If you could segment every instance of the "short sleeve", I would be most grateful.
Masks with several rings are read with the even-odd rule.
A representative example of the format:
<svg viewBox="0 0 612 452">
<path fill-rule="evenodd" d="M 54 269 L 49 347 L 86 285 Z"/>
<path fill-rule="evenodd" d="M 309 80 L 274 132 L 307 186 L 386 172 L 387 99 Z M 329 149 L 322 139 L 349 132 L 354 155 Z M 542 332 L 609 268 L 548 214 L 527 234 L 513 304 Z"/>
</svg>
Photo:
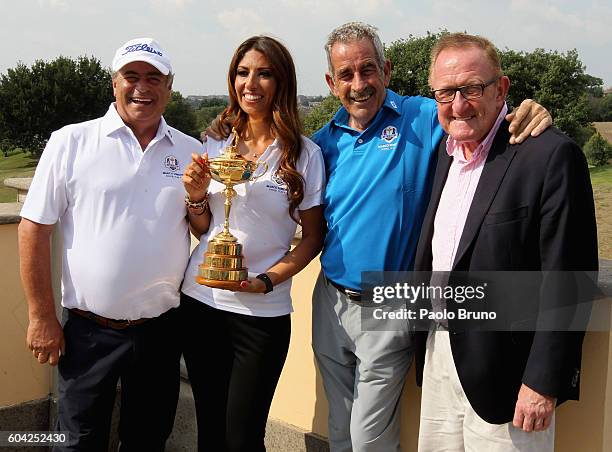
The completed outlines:
<svg viewBox="0 0 612 452">
<path fill-rule="evenodd" d="M 298 208 L 303 211 L 322 204 L 325 185 L 325 174 L 324 163 L 321 150 L 316 144 L 307 138 L 303 138 L 303 148 L 301 160 L 304 164 L 300 171 L 304 179 L 304 197 Z"/>
<path fill-rule="evenodd" d="M 69 136 L 63 131 L 57 131 L 52 134 L 40 158 L 21 213 L 22 217 L 40 224 L 55 224 L 68 208 L 68 199 L 66 187 L 66 165 L 65 158 L 68 152 L 69 142 Z"/>
</svg>

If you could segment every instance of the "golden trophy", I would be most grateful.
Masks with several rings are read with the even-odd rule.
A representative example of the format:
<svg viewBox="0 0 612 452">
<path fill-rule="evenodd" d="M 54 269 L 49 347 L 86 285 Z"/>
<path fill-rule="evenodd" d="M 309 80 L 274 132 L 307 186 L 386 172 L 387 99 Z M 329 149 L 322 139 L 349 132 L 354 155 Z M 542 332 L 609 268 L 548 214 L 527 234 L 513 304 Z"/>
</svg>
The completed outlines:
<svg viewBox="0 0 612 452">
<path fill-rule="evenodd" d="M 237 132 L 233 129 L 233 139 L 231 145 L 226 147 L 224 151 L 220 156 L 209 161 L 208 165 L 212 179 L 225 185 L 225 218 L 223 231 L 218 234 L 209 241 L 206 253 L 204 255 L 204 262 L 200 265 L 196 281 L 200 284 L 215 288 L 234 290 L 240 287 L 240 282 L 248 279 L 248 273 L 247 268 L 243 266 L 242 246 L 232 234 L 229 229 L 229 216 L 233 198 L 236 194 L 234 186 L 249 181 L 253 181 L 265 174 L 268 168 L 267 163 L 263 162 L 258 163 L 247 160 L 238 154 L 237 149 L 239 138 Z M 257 176 L 253 175 L 261 167 L 265 167 L 264 171 Z"/>
</svg>

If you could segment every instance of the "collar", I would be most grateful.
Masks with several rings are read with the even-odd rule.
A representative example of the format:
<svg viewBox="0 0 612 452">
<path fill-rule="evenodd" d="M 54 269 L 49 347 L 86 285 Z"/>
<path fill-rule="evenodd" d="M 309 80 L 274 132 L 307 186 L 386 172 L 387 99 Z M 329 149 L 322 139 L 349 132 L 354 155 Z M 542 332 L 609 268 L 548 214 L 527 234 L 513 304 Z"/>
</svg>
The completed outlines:
<svg viewBox="0 0 612 452">
<path fill-rule="evenodd" d="M 458 142 L 451 136 L 449 136 L 446 145 L 446 151 L 449 156 L 463 163 L 476 163 L 487 156 L 492 144 L 494 138 L 499 128 L 507 113 L 508 109 L 507 105 L 505 102 L 495 122 L 484 139 L 473 152 L 470 162 L 467 162 L 464 155 L 462 144 Z"/>
<path fill-rule="evenodd" d="M 386 95 L 383 104 L 373 119 L 372 124 L 375 122 L 381 110 L 386 109 L 391 111 L 400 116 L 402 113 L 402 97 L 390 89 L 386 89 Z M 341 106 L 331 120 L 331 124 L 340 127 L 348 127 L 349 115 L 344 106 Z"/>
<path fill-rule="evenodd" d="M 123 128 L 127 129 L 129 128 L 123 121 L 116 109 L 115 102 L 111 103 L 107 112 L 104 116 L 102 120 L 101 130 L 104 135 L 108 136 L 114 132 Z M 165 135 L 173 145 L 175 144 L 172 131 L 162 116 L 160 122 L 157 132 L 153 140 L 161 140 Z"/>
</svg>

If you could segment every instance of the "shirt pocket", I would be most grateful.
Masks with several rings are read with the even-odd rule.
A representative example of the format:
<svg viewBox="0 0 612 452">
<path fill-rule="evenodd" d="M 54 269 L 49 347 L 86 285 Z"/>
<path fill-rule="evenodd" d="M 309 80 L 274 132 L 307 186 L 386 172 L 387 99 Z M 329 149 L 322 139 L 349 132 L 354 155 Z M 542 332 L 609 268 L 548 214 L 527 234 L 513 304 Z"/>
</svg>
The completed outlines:
<svg viewBox="0 0 612 452">
<path fill-rule="evenodd" d="M 528 206 L 523 206 L 514 209 L 496 212 L 492 212 L 487 214 L 484 219 L 484 224 L 488 225 L 506 223 L 520 220 L 528 216 Z"/>
</svg>

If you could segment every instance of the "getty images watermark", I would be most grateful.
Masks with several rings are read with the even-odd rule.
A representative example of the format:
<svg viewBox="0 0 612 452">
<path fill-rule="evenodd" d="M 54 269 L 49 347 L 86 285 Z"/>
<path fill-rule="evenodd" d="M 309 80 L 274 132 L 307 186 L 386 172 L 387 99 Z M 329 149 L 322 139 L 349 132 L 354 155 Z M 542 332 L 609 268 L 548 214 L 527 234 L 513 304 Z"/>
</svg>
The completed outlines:
<svg viewBox="0 0 612 452">
<path fill-rule="evenodd" d="M 372 287 L 372 301 L 374 305 L 386 304 L 400 300 L 405 302 L 407 306 L 416 304 L 420 300 L 434 300 L 433 307 L 423 307 L 423 303 L 418 303 L 421 307 L 417 309 L 402 307 L 398 310 L 387 310 L 382 307 L 375 308 L 372 313 L 374 319 L 381 320 L 389 319 L 412 320 L 432 320 L 436 321 L 456 319 L 496 319 L 497 315 L 496 311 L 473 311 L 466 308 L 459 308 L 454 312 L 443 307 L 439 310 L 435 308 L 435 299 L 445 303 L 452 302 L 459 304 L 482 301 L 486 298 L 486 282 L 481 285 L 471 286 L 451 286 L 429 285 L 422 283 L 416 285 L 406 282 L 397 282 L 392 285 L 380 285 Z"/>
<path fill-rule="evenodd" d="M 444 323 L 450 330 L 459 332 L 472 330 L 491 331 L 582 331 L 589 329 L 601 331 L 610 330 L 610 318 L 588 322 L 594 309 L 609 307 L 610 299 L 604 297 L 597 285 L 597 276 L 595 272 L 558 271 L 501 272 L 362 272 L 362 329 L 388 331 L 409 328 L 413 330 L 429 330 L 433 322 Z"/>
</svg>

